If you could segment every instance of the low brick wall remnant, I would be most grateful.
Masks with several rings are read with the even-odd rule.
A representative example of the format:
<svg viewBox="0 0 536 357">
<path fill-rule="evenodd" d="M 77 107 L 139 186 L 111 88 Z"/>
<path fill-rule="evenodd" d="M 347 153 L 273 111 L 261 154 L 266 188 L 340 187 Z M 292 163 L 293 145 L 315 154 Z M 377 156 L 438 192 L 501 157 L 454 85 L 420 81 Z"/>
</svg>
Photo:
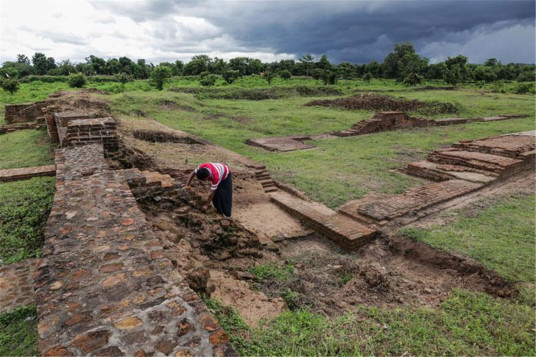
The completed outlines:
<svg viewBox="0 0 536 357">
<path fill-rule="evenodd" d="M 42 117 L 43 115 L 41 108 L 47 104 L 43 101 L 40 102 L 23 104 L 9 105 L 5 105 L 5 120 L 6 124 L 22 123 L 35 121 L 38 117 Z"/>
<path fill-rule="evenodd" d="M 39 348 L 42 356 L 75 355 L 125 355 L 138 356 L 161 355 L 184 356 L 237 355 L 224 332 L 199 298 L 185 283 L 170 261 L 164 255 L 163 248 L 153 235 L 128 186 L 123 172 L 109 170 L 104 160 L 102 144 L 93 144 L 84 146 L 59 149 L 56 154 L 57 174 L 56 195 L 45 233 L 45 243 L 42 260 L 35 275 L 35 284 L 38 315 Z"/>
</svg>

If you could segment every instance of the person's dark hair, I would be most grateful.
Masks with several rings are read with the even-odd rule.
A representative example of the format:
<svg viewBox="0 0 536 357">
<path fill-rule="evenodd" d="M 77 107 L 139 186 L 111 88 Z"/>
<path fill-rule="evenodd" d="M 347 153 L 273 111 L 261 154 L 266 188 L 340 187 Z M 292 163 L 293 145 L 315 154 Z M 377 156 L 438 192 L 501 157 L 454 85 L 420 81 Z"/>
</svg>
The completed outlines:
<svg viewBox="0 0 536 357">
<path fill-rule="evenodd" d="M 209 170 L 206 168 L 201 168 L 197 170 L 196 176 L 199 180 L 203 180 L 209 176 Z"/>
</svg>

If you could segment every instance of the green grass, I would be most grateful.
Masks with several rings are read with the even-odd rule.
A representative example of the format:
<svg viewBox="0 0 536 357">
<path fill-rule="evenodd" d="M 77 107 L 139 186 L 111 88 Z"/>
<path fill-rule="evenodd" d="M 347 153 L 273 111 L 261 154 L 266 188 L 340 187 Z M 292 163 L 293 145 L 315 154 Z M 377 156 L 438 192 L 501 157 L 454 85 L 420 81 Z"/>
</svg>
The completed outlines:
<svg viewBox="0 0 536 357">
<path fill-rule="evenodd" d="M 21 130 L 1 135 L 0 136 L 0 156 L 3 160 L 0 160 L 0 170 L 3 169 L 49 165 L 53 164 L 53 147 L 45 130 Z"/>
<path fill-rule="evenodd" d="M 16 309 L 16 310 L 0 314 L 0 356 L 32 356 L 39 355 L 37 340 L 38 339 L 36 313 L 35 305 Z"/>
<path fill-rule="evenodd" d="M 536 254 L 534 236 L 536 211 L 535 207 L 536 195 L 505 198 L 493 203 L 475 216 L 463 210 L 458 213 L 458 219 L 454 222 L 443 225 L 434 226 L 428 229 L 406 228 L 402 230 L 403 234 L 413 239 L 425 242 L 440 249 L 459 252 L 471 257 L 510 280 L 517 281 L 532 282 L 536 281 L 535 267 L 536 263 L 535 254 Z"/>
<path fill-rule="evenodd" d="M 523 113 L 530 115 L 522 119 L 431 128 L 421 128 L 353 137 L 324 140 L 311 142 L 318 147 L 313 150 L 284 153 L 270 152 L 246 145 L 244 141 L 250 138 L 296 134 L 316 134 L 349 128 L 354 123 L 373 116 L 374 112 L 361 110 L 353 111 L 332 108 L 304 106 L 313 98 L 294 96 L 282 99 L 257 101 L 245 100 L 197 99 L 193 94 L 170 92 L 131 92 L 110 96 L 113 109 L 127 119 L 135 113 L 143 112 L 144 116 L 155 119 L 168 126 L 200 136 L 265 164 L 276 179 L 289 183 L 308 194 L 312 199 L 320 201 L 331 207 L 335 207 L 349 200 L 361 197 L 369 192 L 399 193 L 422 182 L 392 170 L 403 167 L 409 162 L 422 159 L 431 151 L 459 141 L 534 129 L 534 95 L 488 94 L 467 89 L 455 91 L 416 91 L 400 88 L 395 95 L 413 99 L 444 101 L 457 103 L 462 109 L 462 116 L 475 117 Z M 174 103 L 178 107 L 174 110 L 162 106 L 163 101 Z"/>
<path fill-rule="evenodd" d="M 294 269 L 293 265 L 286 265 L 281 267 L 272 262 L 267 263 L 258 265 L 253 267 L 249 270 L 255 277 L 257 281 L 262 282 L 267 279 L 271 279 L 276 281 L 281 282 L 287 281 L 292 278 Z"/>
<path fill-rule="evenodd" d="M 0 184 L 0 265 L 14 263 L 24 259 L 31 258 L 39 256 L 43 242 L 43 232 L 53 200 L 55 178 L 46 177 Z"/>
<path fill-rule="evenodd" d="M 436 310 L 421 308 L 385 309 L 360 307 L 354 312 L 335 318 L 330 318 L 305 310 L 287 311 L 271 322 L 256 328 L 248 328 L 234 311 L 213 300 L 206 300 L 207 305 L 217 318 L 224 329 L 230 334 L 233 345 L 241 355 L 335 355 L 339 356 L 358 355 L 535 355 L 533 326 L 534 319 L 531 307 L 505 301 L 498 301 L 484 294 L 461 291 L 453 291 L 445 302 Z"/>
</svg>

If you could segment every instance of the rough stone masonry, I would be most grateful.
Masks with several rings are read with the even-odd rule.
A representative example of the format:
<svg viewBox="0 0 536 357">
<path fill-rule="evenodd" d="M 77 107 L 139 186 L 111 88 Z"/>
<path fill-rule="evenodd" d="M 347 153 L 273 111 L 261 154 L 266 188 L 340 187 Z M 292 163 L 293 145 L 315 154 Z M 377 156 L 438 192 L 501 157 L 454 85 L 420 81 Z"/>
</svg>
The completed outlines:
<svg viewBox="0 0 536 357">
<path fill-rule="evenodd" d="M 59 149 L 56 153 L 57 179 L 54 203 L 46 228 L 43 255 L 35 274 L 35 285 L 38 316 L 39 347 L 42 356 L 89 355 L 130 355 L 134 356 L 165 355 L 179 356 L 200 355 L 236 355 L 227 336 L 199 298 L 187 285 L 164 254 L 163 249 L 153 235 L 129 188 L 122 172 L 109 170 L 103 155 L 103 144 L 93 144 L 85 146 Z"/>
</svg>

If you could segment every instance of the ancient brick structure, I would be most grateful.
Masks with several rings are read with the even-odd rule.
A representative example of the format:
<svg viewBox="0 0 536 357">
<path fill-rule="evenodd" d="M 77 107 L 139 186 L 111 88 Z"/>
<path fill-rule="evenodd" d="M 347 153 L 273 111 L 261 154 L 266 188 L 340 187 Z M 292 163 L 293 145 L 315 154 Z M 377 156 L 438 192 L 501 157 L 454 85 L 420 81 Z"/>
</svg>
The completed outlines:
<svg viewBox="0 0 536 357">
<path fill-rule="evenodd" d="M 24 168 L 10 169 L 0 170 L 0 182 L 5 182 L 22 180 L 29 179 L 34 177 L 47 176 L 54 176 L 56 173 L 56 169 L 55 165 L 45 165 L 47 166 L 29 167 Z"/>
<path fill-rule="evenodd" d="M 430 207 L 469 193 L 497 181 L 525 172 L 534 170 L 536 150 L 535 132 L 526 132 L 513 135 L 506 135 L 478 140 L 463 141 L 455 144 L 450 148 L 432 152 L 426 160 L 408 164 L 405 171 L 409 174 L 438 182 L 414 188 L 400 195 L 371 194 L 357 200 L 351 201 L 340 207 L 338 211 L 358 220 L 383 225 L 398 217 L 422 211 Z"/>
<path fill-rule="evenodd" d="M 42 356 L 73 355 L 131 355 L 135 356 L 158 355 L 235 355 L 226 334 L 207 311 L 202 301 L 187 285 L 164 254 L 159 241 L 155 239 L 127 184 L 124 172 L 109 170 L 103 155 L 103 145 L 95 144 L 61 149 L 56 152 L 57 182 L 54 204 L 47 225 L 42 259 L 35 275 L 35 283 L 38 318 L 39 345 Z"/>
<path fill-rule="evenodd" d="M 5 120 L 6 124 L 10 124 L 28 122 L 34 121 L 43 116 L 42 108 L 47 105 L 46 101 L 39 102 L 27 104 L 5 105 Z"/>
<path fill-rule="evenodd" d="M 301 219 L 315 230 L 332 240 L 343 248 L 350 251 L 354 251 L 360 248 L 375 238 L 378 233 L 376 229 L 369 227 L 317 203 L 305 201 L 283 192 L 271 193 L 271 199 L 285 210 Z"/>
<path fill-rule="evenodd" d="M 60 135 L 60 141 L 62 146 L 78 146 L 93 143 L 102 143 L 107 151 L 116 151 L 118 148 L 118 139 L 115 120 L 109 117 L 105 118 L 85 119 L 77 119 L 68 122 L 63 139 Z"/>
<path fill-rule="evenodd" d="M 67 110 L 69 111 L 54 112 L 51 107 L 45 115 L 48 133 L 53 142 L 59 142 L 62 147 L 86 145 L 93 143 L 102 143 L 107 151 L 116 151 L 118 148 L 118 137 L 115 119 L 108 117 L 90 118 L 95 114 L 86 112 Z"/>
</svg>

